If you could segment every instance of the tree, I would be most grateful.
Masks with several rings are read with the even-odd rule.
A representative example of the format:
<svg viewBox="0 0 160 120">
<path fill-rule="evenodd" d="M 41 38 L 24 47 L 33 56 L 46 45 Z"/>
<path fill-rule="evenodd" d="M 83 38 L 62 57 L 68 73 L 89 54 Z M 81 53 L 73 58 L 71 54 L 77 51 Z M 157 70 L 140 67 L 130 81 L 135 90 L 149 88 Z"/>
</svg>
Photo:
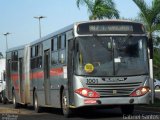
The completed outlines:
<svg viewBox="0 0 160 120">
<path fill-rule="evenodd" d="M 85 5 L 87 6 L 88 10 L 88 11 L 90 14 L 89 19 L 93 20 L 97 19 L 110 18 L 108 19 L 115 18 L 119 18 L 119 13 L 117 9 L 116 10 L 115 5 L 113 1 L 111 0 L 77 0 L 77 7 L 79 8 L 80 3 L 82 5 L 86 4 Z"/>
<path fill-rule="evenodd" d="M 154 32 L 156 32 L 160 30 L 160 0 L 153 0 L 151 6 L 147 5 L 147 3 L 143 0 L 133 0 L 134 3 L 138 6 L 140 10 L 140 15 L 139 13 L 142 22 L 143 22 L 146 27 L 147 33 L 148 31 L 148 36 L 150 44 L 151 51 L 152 53 L 153 47 L 152 43 L 155 37 L 154 36 Z M 159 61 L 159 57 L 156 56 L 160 54 L 159 53 L 156 49 L 156 51 L 154 51 L 154 56 L 150 56 L 153 57 L 154 57 L 154 70 L 156 70 L 157 64 L 159 67 L 159 63 L 156 61 Z M 158 76 L 156 72 L 154 72 L 154 75 L 155 77 Z"/>
<path fill-rule="evenodd" d="M 88 4 L 93 3 L 91 1 L 93 0 L 77 0 L 77 7 L 80 8 L 80 3 L 82 5 L 86 4 L 87 7 L 91 6 Z"/>
<path fill-rule="evenodd" d="M 140 13 L 140 17 L 145 25 L 147 30 L 149 39 L 152 40 L 153 34 L 155 31 L 160 30 L 160 0 L 154 0 L 152 1 L 152 5 L 150 6 L 148 6 L 146 2 L 143 0 L 133 0 L 134 3 L 138 6 L 141 11 Z"/>
</svg>

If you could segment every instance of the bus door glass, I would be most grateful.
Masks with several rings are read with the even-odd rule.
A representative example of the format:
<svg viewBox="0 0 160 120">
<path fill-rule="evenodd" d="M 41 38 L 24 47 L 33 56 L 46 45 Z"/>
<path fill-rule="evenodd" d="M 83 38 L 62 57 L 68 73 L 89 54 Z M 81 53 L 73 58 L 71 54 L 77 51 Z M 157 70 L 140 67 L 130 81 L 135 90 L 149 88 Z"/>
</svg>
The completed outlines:
<svg viewBox="0 0 160 120">
<path fill-rule="evenodd" d="M 50 50 L 46 50 L 45 52 L 44 50 L 44 86 L 45 92 L 44 90 L 45 94 L 45 101 L 47 102 L 45 102 L 48 106 L 51 102 L 50 91 Z"/>
<path fill-rule="evenodd" d="M 8 94 L 7 92 L 8 96 L 8 98 L 11 99 L 12 99 L 11 91 L 12 93 L 11 86 L 11 60 L 9 60 L 11 59 L 7 60 L 7 71 L 6 69 L 7 73 L 7 78 L 6 82 L 7 86 L 6 86 L 8 89 L 7 88 L 8 92 L 7 90 Z"/>
<path fill-rule="evenodd" d="M 23 74 L 23 58 L 19 58 L 19 73 L 20 87 L 20 92 L 21 102 L 24 102 L 24 88 L 23 83 L 24 85 Z"/>
<path fill-rule="evenodd" d="M 69 91 L 69 95 L 70 103 L 71 105 L 74 99 L 74 97 L 73 90 L 74 92 L 73 87 L 74 86 L 73 83 L 74 67 L 74 42 L 75 44 L 74 40 L 70 39 L 72 40 L 68 40 L 68 58 L 67 62 L 68 60 L 67 67 L 67 71 L 70 71 L 66 73 L 69 75 L 67 75 L 68 77 L 68 81 Z"/>
</svg>

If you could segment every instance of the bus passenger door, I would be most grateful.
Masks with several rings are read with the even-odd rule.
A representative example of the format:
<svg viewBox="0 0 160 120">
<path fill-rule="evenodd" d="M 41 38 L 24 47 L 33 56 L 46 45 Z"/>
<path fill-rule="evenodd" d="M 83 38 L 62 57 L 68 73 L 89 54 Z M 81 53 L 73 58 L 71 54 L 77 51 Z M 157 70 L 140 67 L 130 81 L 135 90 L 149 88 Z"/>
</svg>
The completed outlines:
<svg viewBox="0 0 160 120">
<path fill-rule="evenodd" d="M 20 87 L 19 86 L 20 90 L 20 99 L 23 104 L 24 102 L 24 90 L 23 83 L 24 85 L 23 74 L 23 58 L 19 58 L 19 75 Z"/>
<path fill-rule="evenodd" d="M 7 97 L 10 101 L 12 98 L 12 87 L 11 74 L 11 60 L 9 60 L 11 59 L 7 60 L 7 67 L 6 72 L 7 70 L 7 75 L 6 78 L 7 76 L 6 83 L 6 91 Z"/>
<path fill-rule="evenodd" d="M 44 50 L 44 85 L 45 99 L 45 104 L 48 105 L 51 103 L 50 88 L 50 50 L 46 50 L 45 52 Z"/>
<path fill-rule="evenodd" d="M 68 57 L 69 55 L 68 60 L 67 67 L 68 65 L 67 69 L 69 69 L 66 71 L 70 71 L 68 73 L 68 79 L 69 93 L 69 103 L 72 105 L 74 105 L 74 90 L 73 85 L 74 87 L 73 82 L 74 71 L 73 73 L 74 70 L 74 39 L 73 41 L 72 39 L 68 41 Z"/>
</svg>

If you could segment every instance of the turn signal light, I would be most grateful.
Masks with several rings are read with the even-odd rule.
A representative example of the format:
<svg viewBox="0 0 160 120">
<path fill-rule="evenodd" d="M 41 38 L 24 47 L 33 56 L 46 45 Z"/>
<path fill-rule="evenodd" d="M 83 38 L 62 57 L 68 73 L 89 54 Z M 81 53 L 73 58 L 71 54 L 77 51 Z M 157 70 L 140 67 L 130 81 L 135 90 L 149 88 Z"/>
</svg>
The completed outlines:
<svg viewBox="0 0 160 120">
<path fill-rule="evenodd" d="M 131 97 L 137 97 L 145 95 L 148 91 L 149 93 L 150 88 L 146 86 L 145 87 L 141 87 L 137 89 L 130 94 Z"/>
<path fill-rule="evenodd" d="M 99 93 L 98 93 L 95 91 L 91 90 L 87 88 L 81 88 L 76 90 L 75 89 L 75 93 L 76 93 L 82 96 L 90 98 L 99 98 L 100 97 Z"/>
</svg>

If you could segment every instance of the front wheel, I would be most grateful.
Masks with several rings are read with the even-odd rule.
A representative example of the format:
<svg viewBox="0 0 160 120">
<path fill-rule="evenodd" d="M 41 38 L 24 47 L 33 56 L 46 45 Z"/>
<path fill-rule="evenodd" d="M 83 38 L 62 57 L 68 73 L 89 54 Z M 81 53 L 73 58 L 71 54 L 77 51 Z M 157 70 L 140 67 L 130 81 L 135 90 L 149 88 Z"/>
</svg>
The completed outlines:
<svg viewBox="0 0 160 120">
<path fill-rule="evenodd" d="M 134 105 L 123 105 L 122 104 L 121 109 L 122 114 L 129 115 L 133 114 L 134 110 Z"/>
<path fill-rule="evenodd" d="M 68 99 L 66 94 L 64 90 L 63 90 L 62 95 L 61 99 L 62 97 L 61 101 L 62 105 L 61 104 L 63 115 L 68 118 L 68 116 L 69 118 L 72 113 L 71 109 L 69 108 Z"/>
</svg>

